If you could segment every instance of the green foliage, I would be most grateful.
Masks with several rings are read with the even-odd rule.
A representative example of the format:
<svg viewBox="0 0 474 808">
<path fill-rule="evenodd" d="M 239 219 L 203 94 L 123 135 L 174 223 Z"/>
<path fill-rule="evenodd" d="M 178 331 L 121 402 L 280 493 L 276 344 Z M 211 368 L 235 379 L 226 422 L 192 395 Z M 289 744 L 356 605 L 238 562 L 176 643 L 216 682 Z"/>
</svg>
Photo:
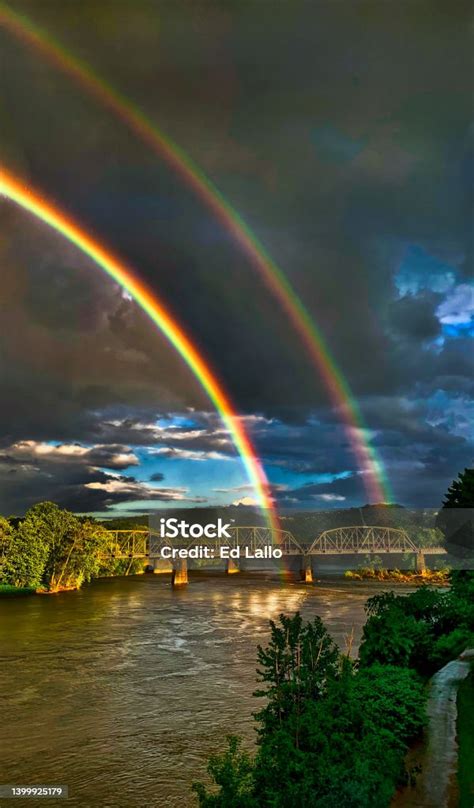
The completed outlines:
<svg viewBox="0 0 474 808">
<path fill-rule="evenodd" d="M 210 794 L 202 784 L 193 786 L 203 807 L 254 806 L 261 808 L 330 808 L 341 805 L 357 808 L 378 808 L 389 804 L 396 785 L 404 776 L 403 758 L 409 743 L 420 734 L 424 721 L 425 692 L 422 681 L 414 671 L 395 666 L 374 665 L 357 670 L 354 664 L 340 655 L 319 619 L 305 624 L 297 613 L 294 617 L 280 616 L 278 625 L 272 622 L 269 646 L 258 650 L 259 676 L 267 687 L 255 695 L 267 697 L 267 705 L 255 715 L 258 725 L 258 750 L 253 767 L 248 758 L 240 759 L 237 744 L 222 755 L 213 758 L 209 771 L 220 791 Z"/>
<path fill-rule="evenodd" d="M 6 584 L 12 584 L 11 575 L 10 560 L 14 546 L 15 532 L 8 520 L 0 516 L 0 581 L 2 581 Z"/>
<path fill-rule="evenodd" d="M 99 572 L 100 564 L 99 557 L 101 549 L 109 542 L 109 534 L 103 527 L 89 520 L 79 518 L 50 502 L 43 502 L 32 507 L 15 529 L 4 519 L 0 519 L 0 579 L 2 583 L 17 587 L 45 588 L 50 591 L 57 591 L 63 588 L 76 588 Z"/>
<path fill-rule="evenodd" d="M 397 715 L 397 704 L 393 705 L 391 699 L 399 685 L 400 671 L 395 671 L 395 678 L 382 689 L 383 695 L 372 705 L 371 700 L 386 671 L 379 669 L 369 682 L 346 661 L 342 662 L 338 677 L 328 680 L 325 694 L 317 700 L 308 700 L 300 718 L 297 744 L 294 731 L 295 717 L 289 716 L 288 726 L 262 737 L 256 761 L 255 781 L 259 805 L 272 805 L 276 808 L 318 806 L 346 805 L 379 807 L 388 804 L 396 783 L 403 771 L 403 755 L 412 727 L 397 734 L 398 726 L 394 727 L 393 715 Z M 390 719 L 383 714 L 388 704 L 391 708 Z M 381 716 L 382 720 L 380 727 L 376 722 Z"/>
<path fill-rule="evenodd" d="M 253 795 L 254 783 L 254 765 L 249 755 L 240 749 L 241 740 L 234 736 L 228 736 L 228 749 L 221 755 L 212 756 L 209 761 L 208 772 L 216 785 L 220 787 L 220 793 L 210 793 L 202 783 L 194 783 L 192 789 L 197 795 L 200 808 L 257 808 L 258 804 Z"/>
<path fill-rule="evenodd" d="M 293 617 L 279 616 L 280 626 L 270 621 L 271 636 L 268 648 L 258 647 L 258 678 L 268 686 L 255 692 L 255 696 L 266 696 L 268 700 L 267 705 L 256 715 L 264 733 L 280 725 L 291 715 L 298 715 L 303 708 L 306 699 L 317 699 L 324 693 L 328 679 L 336 674 L 339 654 L 336 646 L 318 616 L 305 625 L 298 611 Z"/>
<path fill-rule="evenodd" d="M 405 747 L 417 737 L 425 722 L 424 704 L 425 700 L 424 685 L 422 680 L 412 669 L 376 664 L 369 667 L 360 669 L 356 677 L 358 701 L 363 712 L 366 731 L 376 733 L 380 728 L 392 733 L 396 742 Z"/>
<path fill-rule="evenodd" d="M 101 550 L 105 548 L 109 540 L 109 535 L 104 528 L 88 520 L 74 525 L 73 529 L 58 551 L 55 565 L 49 583 L 49 587 L 78 587 L 85 581 L 89 581 L 98 574 L 100 567 L 99 555 Z"/>
<path fill-rule="evenodd" d="M 0 516 L 0 563 L 2 563 L 3 559 L 7 556 L 10 548 L 14 533 L 13 527 L 6 518 Z"/>
<path fill-rule="evenodd" d="M 389 803 L 396 783 L 403 775 L 403 756 L 410 741 L 419 734 L 424 722 L 424 695 L 421 682 L 412 671 L 379 666 L 357 673 L 345 659 L 342 664 L 339 676 L 329 681 L 325 696 L 315 701 L 308 700 L 301 722 L 298 746 L 290 742 L 290 734 L 281 729 L 263 738 L 257 757 L 255 777 L 260 804 L 284 808 L 289 805 L 299 808 L 344 805 L 378 808 Z"/>
<path fill-rule="evenodd" d="M 363 667 L 376 663 L 400 665 L 413 668 L 421 674 L 427 676 L 456 656 L 472 642 L 474 634 L 474 573 L 464 571 L 451 573 L 451 590 L 441 592 L 425 586 L 407 596 L 397 596 L 391 592 L 376 596 L 368 600 L 366 607 L 369 618 L 364 627 L 360 653 L 360 662 Z"/>
<path fill-rule="evenodd" d="M 344 578 L 348 579 L 349 580 L 362 580 L 362 575 L 359 571 L 357 572 L 353 570 L 346 570 L 344 573 Z"/>
<path fill-rule="evenodd" d="M 410 666 L 414 656 L 421 648 L 425 650 L 429 644 L 430 640 L 429 630 L 424 624 L 417 621 L 411 616 L 407 616 L 400 610 L 394 608 L 376 617 L 369 618 L 363 630 L 363 640 L 360 650 L 360 661 L 362 666 L 376 664 Z"/>
<path fill-rule="evenodd" d="M 30 544 L 37 543 L 38 547 L 45 548 L 45 558 L 41 582 L 49 591 L 56 591 L 62 588 L 78 587 L 85 581 L 89 580 L 99 569 L 98 555 L 101 548 L 107 543 L 108 535 L 104 528 L 90 521 L 81 521 L 73 514 L 48 501 L 37 505 L 29 510 L 20 528 L 20 532 Z"/>
<path fill-rule="evenodd" d="M 68 563 L 69 557 L 74 551 L 76 536 L 80 528 L 80 523 L 73 514 L 63 510 L 53 503 L 49 502 L 43 502 L 34 506 L 28 511 L 20 529 L 21 534 L 30 545 L 36 542 L 38 546 L 44 549 L 45 559 L 40 582 L 49 589 L 53 591 L 59 588 L 68 572 Z M 68 584 L 64 580 L 64 585 Z"/>
<path fill-rule="evenodd" d="M 438 638 L 435 643 L 430 655 L 435 669 L 440 668 L 450 660 L 457 658 L 466 648 L 474 646 L 474 633 L 465 627 L 461 627 L 455 629 L 451 632 Z"/>
<path fill-rule="evenodd" d="M 450 485 L 444 499 L 443 508 L 458 508 L 469 509 L 474 508 L 474 468 L 465 468 L 464 472 L 460 472 L 457 479 Z"/>
<path fill-rule="evenodd" d="M 474 605 L 474 570 L 453 570 L 450 577 L 451 589 L 453 595 Z"/>
<path fill-rule="evenodd" d="M 25 519 L 13 533 L 1 572 L 2 582 L 10 584 L 16 587 L 31 587 L 36 588 L 41 585 L 43 578 L 49 549 L 44 537 L 36 536 L 30 528 L 30 524 Z"/>
<path fill-rule="evenodd" d="M 144 569 L 143 559 L 137 558 L 116 558 L 110 557 L 101 559 L 100 565 L 96 575 L 99 577 L 109 577 L 133 575 L 142 573 Z"/>
</svg>

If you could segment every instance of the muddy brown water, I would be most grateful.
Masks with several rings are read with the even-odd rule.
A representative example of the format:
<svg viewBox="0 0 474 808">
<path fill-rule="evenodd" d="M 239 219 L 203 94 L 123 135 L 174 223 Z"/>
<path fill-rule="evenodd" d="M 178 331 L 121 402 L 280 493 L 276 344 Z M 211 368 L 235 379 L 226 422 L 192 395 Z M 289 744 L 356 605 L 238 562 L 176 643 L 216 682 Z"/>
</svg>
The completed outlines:
<svg viewBox="0 0 474 808">
<path fill-rule="evenodd" d="M 167 575 L 149 575 L 97 581 L 78 592 L 0 600 L 1 783 L 9 784 L 68 784 L 70 800 L 54 803 L 84 808 L 158 808 L 196 805 L 190 786 L 193 780 L 204 778 L 208 756 L 222 747 L 227 733 L 239 733 L 250 748 L 254 740 L 254 723 L 251 715 L 259 703 L 251 696 L 256 684 L 256 647 L 268 638 L 268 620 L 299 609 L 306 619 L 319 614 L 337 643 L 344 649 L 346 637 L 353 631 L 355 652 L 365 620 L 364 605 L 367 598 L 390 587 L 386 584 L 327 579 L 310 586 L 257 573 L 234 575 L 195 573 L 188 587 L 173 591 Z M 31 808 L 38 800 L 0 800 L 2 805 Z M 411 587 L 397 586 L 397 593 L 412 591 Z M 53 804 L 46 798 L 41 804 Z"/>
</svg>

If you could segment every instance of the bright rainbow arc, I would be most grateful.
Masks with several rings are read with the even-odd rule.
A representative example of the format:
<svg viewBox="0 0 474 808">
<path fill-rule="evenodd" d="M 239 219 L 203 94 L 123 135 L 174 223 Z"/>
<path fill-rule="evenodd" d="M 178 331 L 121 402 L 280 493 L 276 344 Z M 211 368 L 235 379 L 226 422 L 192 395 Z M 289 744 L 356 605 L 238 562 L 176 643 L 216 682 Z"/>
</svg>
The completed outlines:
<svg viewBox="0 0 474 808">
<path fill-rule="evenodd" d="M 348 384 L 331 355 L 320 330 L 285 275 L 235 209 L 231 206 L 212 182 L 181 148 L 147 119 L 145 115 L 126 98 L 93 73 L 89 67 L 71 55 L 59 44 L 25 17 L 14 12 L 0 0 L 0 22 L 17 36 L 31 44 L 81 84 L 124 122 L 182 177 L 232 235 L 243 251 L 251 260 L 265 282 L 280 303 L 306 347 L 308 353 L 326 385 L 333 404 L 344 420 L 347 435 L 358 464 L 368 496 L 373 502 L 392 501 L 392 496 L 383 465 L 371 443 L 359 406 Z"/>
<path fill-rule="evenodd" d="M 0 166 L 0 196 L 4 196 L 55 230 L 89 257 L 129 294 L 167 338 L 193 373 L 212 402 L 229 432 L 255 492 L 259 506 L 263 510 L 269 527 L 277 529 L 279 524 L 270 494 L 268 480 L 240 418 L 213 372 L 174 318 L 170 316 L 156 294 L 150 291 L 136 276 L 134 272 L 108 250 L 99 244 L 71 220 L 36 192 L 28 188 L 9 172 Z"/>
</svg>

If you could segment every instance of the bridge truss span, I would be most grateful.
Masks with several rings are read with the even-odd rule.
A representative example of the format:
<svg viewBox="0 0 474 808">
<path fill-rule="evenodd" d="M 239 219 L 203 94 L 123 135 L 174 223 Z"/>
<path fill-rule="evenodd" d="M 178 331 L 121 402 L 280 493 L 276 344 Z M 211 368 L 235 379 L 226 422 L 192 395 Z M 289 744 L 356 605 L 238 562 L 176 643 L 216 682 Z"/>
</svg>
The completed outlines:
<svg viewBox="0 0 474 808">
<path fill-rule="evenodd" d="M 114 558 L 160 558 L 164 548 L 172 547 L 185 550 L 189 550 L 194 547 L 207 547 L 218 556 L 221 548 L 226 547 L 233 549 L 248 550 L 249 555 L 253 556 L 257 550 L 264 550 L 269 547 L 279 548 L 284 556 L 301 556 L 305 554 L 305 550 L 289 531 L 257 526 L 234 526 L 228 529 L 229 537 L 215 538 L 200 537 L 191 539 L 181 537 L 174 539 L 163 537 L 156 531 L 150 530 L 121 530 L 111 531 L 111 540 L 105 555 Z"/>
<path fill-rule="evenodd" d="M 228 529 L 229 536 L 218 538 L 209 538 L 203 535 L 192 539 L 181 536 L 175 539 L 163 537 L 155 530 L 110 530 L 110 543 L 101 554 L 103 558 L 140 558 L 149 559 L 170 558 L 169 547 L 187 551 L 196 547 L 207 547 L 212 553 L 210 557 L 219 557 L 221 548 L 239 549 L 244 557 L 262 557 L 258 551 L 264 551 L 271 547 L 280 549 L 283 556 L 299 556 L 307 559 L 311 556 L 328 555 L 379 554 L 416 554 L 420 556 L 446 554 L 444 547 L 418 547 L 404 529 L 381 526 L 342 526 L 341 527 L 324 531 L 314 540 L 310 546 L 301 544 L 290 531 L 259 526 L 234 526 Z"/>
<path fill-rule="evenodd" d="M 194 547 L 207 547 L 215 553 L 217 558 L 222 547 L 247 551 L 251 557 L 259 550 L 263 551 L 269 547 L 280 548 L 283 555 L 303 555 L 305 551 L 289 531 L 273 529 L 259 526 L 234 526 L 228 529 L 229 537 L 210 538 L 202 537 L 185 540 L 181 546 L 189 550 Z M 160 539 L 160 543 L 170 545 L 170 540 Z M 152 540 L 150 536 L 150 550 L 152 547 Z M 150 552 L 150 556 L 154 555 L 154 552 Z"/>
<path fill-rule="evenodd" d="M 102 554 L 103 557 L 112 558 L 142 558 L 148 556 L 149 538 L 149 530 L 141 530 L 132 529 L 128 530 L 110 530 L 110 541 L 106 550 Z"/>
<path fill-rule="evenodd" d="M 403 529 L 380 526 L 347 526 L 324 531 L 315 539 L 307 552 L 311 555 L 321 555 L 325 554 L 336 555 L 342 554 L 375 553 L 417 553 L 419 549 Z"/>
<path fill-rule="evenodd" d="M 304 549 L 294 537 L 290 531 L 258 526 L 235 526 L 229 529 L 232 539 L 221 539 L 220 541 L 223 546 L 242 547 L 248 547 L 249 551 L 262 550 L 270 546 L 281 549 L 284 555 L 300 555 L 304 554 Z"/>
</svg>

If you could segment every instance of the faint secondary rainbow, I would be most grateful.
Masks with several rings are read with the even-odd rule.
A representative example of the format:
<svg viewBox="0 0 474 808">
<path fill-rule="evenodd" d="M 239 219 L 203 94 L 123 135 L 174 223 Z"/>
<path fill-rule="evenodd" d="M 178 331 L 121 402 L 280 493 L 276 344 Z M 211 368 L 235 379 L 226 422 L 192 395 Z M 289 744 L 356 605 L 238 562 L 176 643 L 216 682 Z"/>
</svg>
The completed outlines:
<svg viewBox="0 0 474 808">
<path fill-rule="evenodd" d="M 369 431 L 364 421 L 358 404 L 347 382 L 330 353 L 321 331 L 281 270 L 239 214 L 229 203 L 211 181 L 183 150 L 158 128 L 131 102 L 93 72 L 90 67 L 71 54 L 60 44 L 26 17 L 13 11 L 0 0 L 0 22 L 19 38 L 32 45 L 63 70 L 72 76 L 102 103 L 119 117 L 171 167 L 209 208 L 232 236 L 251 261 L 288 316 L 325 384 L 333 404 L 344 421 L 349 442 L 358 464 L 368 496 L 374 502 L 391 501 L 392 495 L 382 462 L 370 441 Z"/>
<path fill-rule="evenodd" d="M 203 357 L 155 293 L 148 289 L 131 268 L 127 266 L 110 251 L 87 234 L 74 222 L 37 192 L 26 187 L 24 183 L 0 166 L 0 197 L 4 196 L 55 230 L 89 257 L 129 294 L 167 338 L 193 373 L 220 415 L 230 435 L 252 485 L 259 505 L 264 510 L 269 528 L 278 528 L 278 521 L 269 490 L 269 485 L 263 468 L 240 417 L 233 407 L 226 393 Z"/>
</svg>

